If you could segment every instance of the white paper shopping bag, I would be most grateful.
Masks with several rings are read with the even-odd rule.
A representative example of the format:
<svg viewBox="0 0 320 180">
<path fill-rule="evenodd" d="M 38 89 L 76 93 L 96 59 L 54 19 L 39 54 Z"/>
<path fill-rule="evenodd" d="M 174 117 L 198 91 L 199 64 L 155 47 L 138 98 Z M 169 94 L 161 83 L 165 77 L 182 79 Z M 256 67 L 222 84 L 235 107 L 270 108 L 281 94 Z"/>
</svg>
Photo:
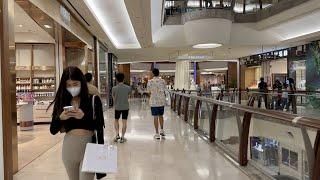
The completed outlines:
<svg viewBox="0 0 320 180">
<path fill-rule="evenodd" d="M 82 168 L 82 172 L 99 173 L 116 173 L 117 171 L 117 147 L 115 146 L 110 146 L 98 144 L 88 143 L 86 147 Z"/>
</svg>

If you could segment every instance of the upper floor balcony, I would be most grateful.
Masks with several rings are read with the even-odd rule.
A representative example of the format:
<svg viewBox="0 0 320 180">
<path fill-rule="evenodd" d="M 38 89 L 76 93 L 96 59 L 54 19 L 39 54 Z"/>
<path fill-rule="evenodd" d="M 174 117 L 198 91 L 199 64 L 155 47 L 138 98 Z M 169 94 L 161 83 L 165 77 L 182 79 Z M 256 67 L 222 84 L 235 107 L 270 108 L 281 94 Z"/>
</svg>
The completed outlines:
<svg viewBox="0 0 320 180">
<path fill-rule="evenodd" d="M 189 21 L 201 19 L 216 18 L 221 18 L 230 20 L 236 23 L 244 23 L 257 22 L 299 5 L 310 0 L 165 0 L 163 6 L 164 4 L 164 13 L 163 24 L 168 25 L 175 25 L 184 24 Z"/>
</svg>

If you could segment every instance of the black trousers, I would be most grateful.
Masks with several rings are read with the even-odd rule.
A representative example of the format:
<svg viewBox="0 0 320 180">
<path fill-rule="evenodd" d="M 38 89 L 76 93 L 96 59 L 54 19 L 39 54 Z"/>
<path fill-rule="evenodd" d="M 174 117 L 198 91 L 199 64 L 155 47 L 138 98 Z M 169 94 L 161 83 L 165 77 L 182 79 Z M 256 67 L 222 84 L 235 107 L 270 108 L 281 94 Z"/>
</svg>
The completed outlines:
<svg viewBox="0 0 320 180">
<path fill-rule="evenodd" d="M 261 94 L 263 95 L 259 95 L 258 102 L 258 108 L 262 107 L 261 106 L 262 98 L 263 98 L 265 104 L 265 108 L 268 109 L 270 109 L 267 107 L 269 107 L 268 103 L 268 99 L 267 94 Z"/>
</svg>

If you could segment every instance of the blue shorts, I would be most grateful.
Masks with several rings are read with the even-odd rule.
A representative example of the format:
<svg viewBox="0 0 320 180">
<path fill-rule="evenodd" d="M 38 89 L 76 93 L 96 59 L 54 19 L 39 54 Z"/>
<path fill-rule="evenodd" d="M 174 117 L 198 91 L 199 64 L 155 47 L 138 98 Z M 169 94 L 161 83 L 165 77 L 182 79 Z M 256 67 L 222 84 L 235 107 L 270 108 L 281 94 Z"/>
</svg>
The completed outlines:
<svg viewBox="0 0 320 180">
<path fill-rule="evenodd" d="M 164 114 L 164 106 L 160 106 L 162 107 L 151 107 L 151 110 L 152 116 L 163 116 Z"/>
</svg>

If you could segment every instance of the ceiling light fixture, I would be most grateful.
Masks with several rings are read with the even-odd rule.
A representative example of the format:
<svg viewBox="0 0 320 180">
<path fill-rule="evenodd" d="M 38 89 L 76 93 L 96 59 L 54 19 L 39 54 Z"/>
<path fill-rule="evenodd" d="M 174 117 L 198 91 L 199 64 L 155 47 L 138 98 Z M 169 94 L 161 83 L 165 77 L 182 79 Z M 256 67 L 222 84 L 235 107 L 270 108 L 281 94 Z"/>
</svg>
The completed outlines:
<svg viewBox="0 0 320 180">
<path fill-rule="evenodd" d="M 118 1 L 110 0 L 83 0 L 92 13 L 96 18 L 98 22 L 106 34 L 117 49 L 137 49 L 142 48 L 138 40 L 134 29 L 124 0 L 116 0 Z"/>
<path fill-rule="evenodd" d="M 214 43 L 208 43 L 204 44 L 200 44 L 194 45 L 191 47 L 198 49 L 203 49 L 216 48 L 222 46 L 222 44 Z"/>
<path fill-rule="evenodd" d="M 50 29 L 52 28 L 52 26 L 45 24 L 47 25 L 44 25 L 45 28 Z"/>
<path fill-rule="evenodd" d="M 20 28 L 24 26 L 21 24 L 17 26 L 20 27 Z"/>
</svg>

